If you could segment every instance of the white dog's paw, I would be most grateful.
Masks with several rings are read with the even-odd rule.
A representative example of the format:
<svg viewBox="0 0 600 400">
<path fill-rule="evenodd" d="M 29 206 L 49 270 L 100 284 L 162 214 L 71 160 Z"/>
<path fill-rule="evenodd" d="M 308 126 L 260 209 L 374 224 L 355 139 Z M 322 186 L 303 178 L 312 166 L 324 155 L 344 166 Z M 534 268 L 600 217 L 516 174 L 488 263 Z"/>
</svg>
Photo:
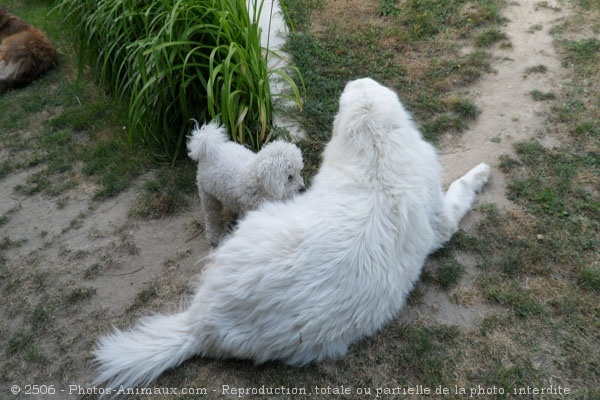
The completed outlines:
<svg viewBox="0 0 600 400">
<path fill-rule="evenodd" d="M 474 192 L 479 192 L 486 183 L 488 182 L 490 174 L 490 166 L 484 163 L 481 163 L 475 167 L 468 172 L 463 178 L 464 180 L 470 187 Z"/>
</svg>

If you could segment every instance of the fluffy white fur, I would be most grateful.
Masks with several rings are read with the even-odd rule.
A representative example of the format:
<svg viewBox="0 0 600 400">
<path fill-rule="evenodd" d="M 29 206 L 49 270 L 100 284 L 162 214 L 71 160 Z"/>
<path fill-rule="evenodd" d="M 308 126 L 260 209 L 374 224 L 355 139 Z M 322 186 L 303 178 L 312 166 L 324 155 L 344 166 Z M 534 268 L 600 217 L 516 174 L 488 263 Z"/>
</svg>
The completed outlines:
<svg viewBox="0 0 600 400">
<path fill-rule="evenodd" d="M 7 63 L 0 57 L 0 81 L 6 81 L 15 79 L 21 67 L 21 63 L 17 63 L 15 62 L 11 63 Z"/>
<path fill-rule="evenodd" d="M 302 153 L 295 145 L 281 141 L 274 141 L 263 147 L 259 153 L 255 153 L 244 147 L 229 140 L 224 128 L 214 121 L 199 128 L 196 124 L 187 145 L 189 157 L 198 162 L 197 182 L 204 216 L 206 238 L 213 245 L 218 245 L 224 233 L 224 226 L 222 216 L 223 209 L 240 216 L 250 210 L 254 210 L 263 202 L 269 200 L 285 200 L 304 190 L 304 183 L 300 173 L 303 167 Z"/>
<path fill-rule="evenodd" d="M 452 184 L 444 196 L 440 186 L 440 167 L 433 147 L 424 141 L 394 92 L 368 78 L 348 83 L 341 97 L 331 140 L 324 151 L 322 165 L 309 190 L 286 202 L 265 203 L 257 211 L 249 212 L 236 229 L 210 256 L 193 299 L 186 310 L 174 315 L 157 315 L 143 319 L 132 330 L 125 332 L 118 330 L 100 339 L 95 355 L 98 366 L 98 382 L 129 387 L 153 381 L 164 371 L 195 355 L 206 357 L 252 359 L 258 364 L 275 359 L 294 366 L 343 356 L 352 342 L 374 334 L 399 312 L 419 275 L 427 255 L 444 244 L 458 228 L 458 222 L 470 208 L 477 192 L 488 180 L 489 167 L 482 163 Z"/>
</svg>

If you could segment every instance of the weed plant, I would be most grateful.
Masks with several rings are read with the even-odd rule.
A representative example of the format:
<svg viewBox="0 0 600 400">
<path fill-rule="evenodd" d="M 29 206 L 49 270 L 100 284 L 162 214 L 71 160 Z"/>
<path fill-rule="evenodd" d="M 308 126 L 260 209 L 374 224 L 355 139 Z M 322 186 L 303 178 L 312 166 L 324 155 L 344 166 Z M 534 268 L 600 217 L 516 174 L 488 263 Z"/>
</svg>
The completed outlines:
<svg viewBox="0 0 600 400">
<path fill-rule="evenodd" d="M 262 48 L 258 23 L 263 1 L 253 0 L 253 17 L 249 13 L 245 0 L 216 0 L 199 2 L 191 0 L 163 0 L 150 2 L 138 0 L 103 0 L 96 2 L 81 0 L 61 0 L 57 8 L 74 33 L 78 48 L 80 74 L 88 64 L 92 71 L 109 90 L 129 103 L 129 142 L 140 141 L 158 147 L 158 154 L 175 159 L 181 154 L 191 118 L 201 120 L 220 119 L 237 142 L 246 144 L 257 150 L 268 138 L 272 123 L 272 95 L 269 82 L 275 75 L 291 86 L 291 97 L 300 105 L 300 94 L 286 67 L 269 70 L 266 61 L 269 51 Z"/>
</svg>

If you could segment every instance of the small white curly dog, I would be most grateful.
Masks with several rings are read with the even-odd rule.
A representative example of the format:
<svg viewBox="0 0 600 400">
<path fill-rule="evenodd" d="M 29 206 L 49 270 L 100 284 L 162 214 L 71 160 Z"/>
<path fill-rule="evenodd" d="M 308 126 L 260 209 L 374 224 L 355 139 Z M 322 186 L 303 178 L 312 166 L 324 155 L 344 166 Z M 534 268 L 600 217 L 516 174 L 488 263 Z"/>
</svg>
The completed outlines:
<svg viewBox="0 0 600 400">
<path fill-rule="evenodd" d="M 303 167 L 302 154 L 297 146 L 279 140 L 267 144 L 257 154 L 245 147 L 230 140 L 224 128 L 214 121 L 199 128 L 197 123 L 187 144 L 189 157 L 198 162 L 197 182 L 204 218 L 206 239 L 214 246 L 218 245 L 224 234 L 224 222 L 221 214 L 225 210 L 235 214 L 240 217 L 247 211 L 256 209 L 263 202 L 269 200 L 285 200 L 306 189 L 300 173 Z"/>
<path fill-rule="evenodd" d="M 427 255 L 444 244 L 458 228 L 458 224 L 488 179 L 490 168 L 482 163 L 454 182 L 444 195 L 440 186 L 440 167 L 433 147 L 424 141 L 394 92 L 370 79 L 362 79 L 348 83 L 341 97 L 331 140 L 324 151 L 322 164 L 309 190 L 287 202 L 270 202 L 247 214 L 238 227 L 210 256 L 191 303 L 184 311 L 171 315 L 156 315 L 142 319 L 132 330 L 115 332 L 101 338 L 94 353 L 99 372 L 97 383 L 106 383 L 111 387 L 131 387 L 152 382 L 164 371 L 195 355 L 205 357 L 250 359 L 258 363 L 276 359 L 295 366 L 343 356 L 351 343 L 374 334 L 399 312 L 419 275 Z"/>
</svg>

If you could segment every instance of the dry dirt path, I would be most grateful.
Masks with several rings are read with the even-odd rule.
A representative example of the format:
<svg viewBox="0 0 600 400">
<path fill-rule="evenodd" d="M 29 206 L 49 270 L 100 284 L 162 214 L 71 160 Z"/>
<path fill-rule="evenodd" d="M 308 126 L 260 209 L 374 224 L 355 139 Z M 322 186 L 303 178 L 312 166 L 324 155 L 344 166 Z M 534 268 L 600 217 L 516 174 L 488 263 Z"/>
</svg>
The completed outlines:
<svg viewBox="0 0 600 400">
<path fill-rule="evenodd" d="M 513 144 L 536 137 L 549 147 L 555 144 L 557 139 L 543 135 L 543 124 L 549 109 L 547 102 L 535 101 L 529 93 L 535 90 L 546 92 L 554 90 L 567 78 L 567 70 L 561 67 L 561 62 L 555 51 L 550 31 L 557 22 L 566 16 L 567 10 L 555 1 L 541 2 L 533 0 L 510 1 L 503 13 L 509 20 L 504 30 L 508 37 L 512 46 L 508 48 L 498 48 L 493 51 L 496 60 L 493 66 L 496 72 L 485 76 L 475 87 L 468 89 L 467 95 L 475 100 L 481 112 L 474 124 L 456 140 L 448 140 L 442 148 L 441 161 L 445 168 L 446 174 L 445 181 L 449 182 L 481 161 L 485 161 L 493 167 L 492 180 L 481 197 L 482 202 L 497 203 L 500 207 L 513 208 L 512 204 L 506 199 L 504 175 L 498 170 L 499 156 L 503 154 L 513 154 Z M 546 73 L 526 73 L 527 68 L 543 65 L 547 67 Z"/>
<path fill-rule="evenodd" d="M 509 2 L 503 13 L 509 21 L 503 30 L 512 44 L 507 48 L 499 47 L 493 50 L 495 72 L 484 76 L 477 84 L 466 91 L 465 96 L 474 100 L 481 111 L 476 121 L 461 136 L 448 136 L 441 145 L 440 160 L 444 168 L 444 183 L 448 184 L 482 161 L 492 166 L 491 180 L 479 197 L 478 204 L 495 204 L 504 211 L 513 211 L 517 208 L 506 196 L 505 176 L 498 168 L 501 154 L 514 154 L 514 144 L 534 138 L 549 147 L 558 144 L 557 138 L 544 134 L 544 124 L 550 110 L 547 102 L 534 101 L 529 92 L 536 90 L 547 92 L 557 90 L 568 75 L 555 51 L 550 30 L 569 13 L 558 2 L 550 1 L 543 3 L 533 0 Z M 408 308 L 403 318 L 411 320 L 416 319 L 458 326 L 466 330 L 473 328 L 489 313 L 502 312 L 501 308 L 475 302 L 466 306 L 458 305 L 450 300 L 447 292 L 431 287 L 427 287 L 418 306 Z M 468 254 L 457 254 L 458 261 L 466 268 L 467 274 L 453 292 L 460 297 L 461 293 L 468 293 L 478 272 L 475 267 L 479 260 Z M 476 208 L 460 223 L 467 231 L 480 218 Z M 545 65 L 548 70 L 543 74 L 526 74 L 527 68 Z M 425 268 L 436 268 L 430 260 Z"/>
</svg>

